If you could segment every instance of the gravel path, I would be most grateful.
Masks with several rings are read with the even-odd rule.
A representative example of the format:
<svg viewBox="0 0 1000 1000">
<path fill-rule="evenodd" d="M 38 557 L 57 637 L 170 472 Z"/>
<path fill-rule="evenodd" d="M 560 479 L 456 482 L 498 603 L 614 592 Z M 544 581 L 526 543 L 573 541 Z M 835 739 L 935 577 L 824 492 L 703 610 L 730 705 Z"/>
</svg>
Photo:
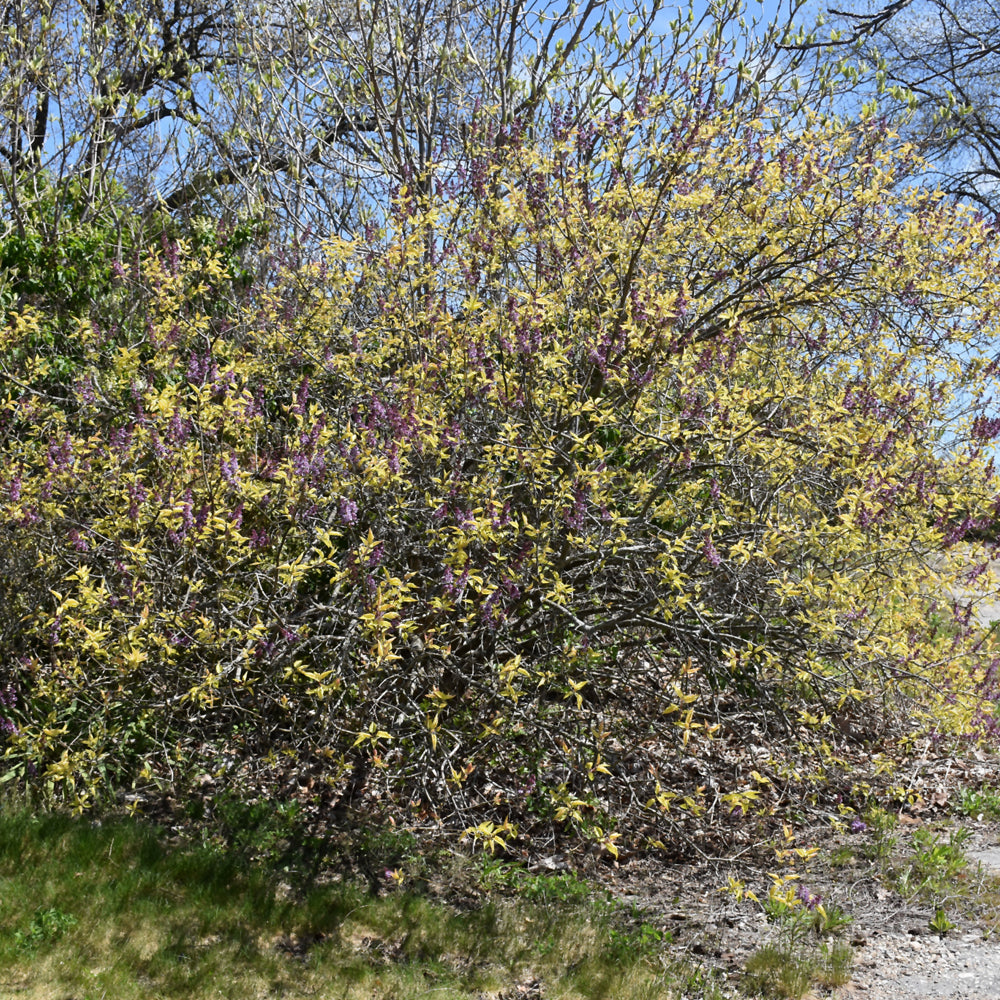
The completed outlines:
<svg viewBox="0 0 1000 1000">
<path fill-rule="evenodd" d="M 1000 1000 L 1000 937 L 971 926 L 953 931 L 943 938 L 928 931 L 929 911 L 914 910 L 901 912 L 885 921 L 882 927 L 869 925 L 860 931 L 865 943 L 856 948 L 853 981 L 834 995 L 840 998 L 864 997 L 873 1000 L 919 1000 L 923 998 L 951 998 L 955 1000 Z M 967 851 L 971 863 L 979 865 L 983 874 L 1000 875 L 1000 849 L 994 833 Z"/>
<path fill-rule="evenodd" d="M 832 870 L 819 866 L 805 877 L 810 888 L 821 892 L 827 904 L 836 906 L 854 918 L 841 939 L 852 944 L 855 960 L 851 983 L 832 992 L 833 1000 L 924 1000 L 928 998 L 963 1000 L 1000 1000 L 1000 926 L 994 934 L 950 908 L 949 915 L 959 925 L 942 938 L 930 930 L 934 909 L 930 903 L 904 899 L 879 879 L 863 858 L 856 866 Z M 734 903 L 718 891 L 729 873 L 741 873 L 740 865 L 720 860 L 710 864 L 621 871 L 619 884 L 610 886 L 623 903 L 639 905 L 655 920 L 660 919 L 689 963 L 713 970 L 720 995 L 727 998 L 745 997 L 740 987 L 747 959 L 764 944 L 775 939 L 775 928 L 751 905 Z M 1000 822 L 952 818 L 947 826 L 967 828 L 971 836 L 962 849 L 969 860 L 962 895 L 974 899 L 981 888 L 996 899 L 996 879 L 1000 874 Z M 915 826 L 900 826 L 896 831 L 903 847 Z M 827 1000 L 832 994 L 819 989 L 806 995 L 805 1000 Z M 846 841 L 858 849 L 863 841 L 856 836 Z M 931 829 L 945 829 L 939 821 Z"/>
<path fill-rule="evenodd" d="M 875 937 L 856 951 L 856 964 L 852 983 L 836 992 L 836 997 L 863 997 L 872 1000 L 909 1000 L 913 998 L 950 998 L 968 1000 L 1000 1000 L 1000 941 L 983 939 L 982 933 L 973 932 L 943 939 L 936 937 L 912 937 L 905 934 L 889 933 Z"/>
</svg>

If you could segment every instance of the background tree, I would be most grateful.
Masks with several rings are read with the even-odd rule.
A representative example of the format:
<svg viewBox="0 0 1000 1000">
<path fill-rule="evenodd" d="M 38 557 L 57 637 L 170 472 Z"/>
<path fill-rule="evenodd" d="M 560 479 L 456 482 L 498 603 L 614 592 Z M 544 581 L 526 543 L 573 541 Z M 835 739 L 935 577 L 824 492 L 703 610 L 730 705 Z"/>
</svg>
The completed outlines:
<svg viewBox="0 0 1000 1000">
<path fill-rule="evenodd" d="M 659 6 L 618 17 L 604 0 L 532 8 L 506 1 L 485 7 L 448 0 L 423 0 L 409 4 L 181 4 L 138 7 L 115 0 L 80 5 L 63 0 L 5 0 L 0 13 L 6 41 L 0 56 L 0 106 L 4 111 L 0 179 L 12 224 L 22 227 L 38 184 L 59 186 L 73 180 L 86 204 L 121 207 L 120 189 L 130 192 L 130 210 L 144 214 L 162 207 L 186 217 L 205 212 L 217 219 L 245 215 L 264 216 L 290 234 L 353 228 L 362 209 L 386 208 L 386 191 L 410 178 L 423 176 L 427 163 L 457 159 L 476 110 L 494 109 L 499 121 L 525 120 L 550 97 L 583 109 L 600 96 L 602 76 L 593 69 L 599 53 L 605 79 L 639 79 L 654 63 L 648 40 Z M 705 25 L 693 22 L 678 27 L 677 52 Z"/>
<path fill-rule="evenodd" d="M 881 109 L 901 125 L 902 138 L 915 144 L 932 165 L 934 179 L 947 194 L 972 201 L 994 213 L 998 208 L 997 183 L 1000 178 L 1000 105 L 997 98 L 1000 68 L 1000 6 L 990 0 L 897 0 L 856 11 L 828 7 L 829 24 L 807 39 L 790 40 L 789 45 L 801 55 L 808 49 L 819 50 L 821 59 L 853 53 L 871 68 L 860 76 L 850 57 L 841 64 L 849 79 L 861 84 L 860 94 L 877 98 Z"/>
</svg>

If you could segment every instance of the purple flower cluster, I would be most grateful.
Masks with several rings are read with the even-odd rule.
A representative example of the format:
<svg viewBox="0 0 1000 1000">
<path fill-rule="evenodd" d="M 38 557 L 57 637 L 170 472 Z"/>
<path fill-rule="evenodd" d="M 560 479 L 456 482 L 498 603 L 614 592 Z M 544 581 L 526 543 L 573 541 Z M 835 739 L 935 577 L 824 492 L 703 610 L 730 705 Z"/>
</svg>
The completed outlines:
<svg viewBox="0 0 1000 1000">
<path fill-rule="evenodd" d="M 800 885 L 797 890 L 797 896 L 807 909 L 814 910 L 822 903 L 822 897 L 818 894 L 814 894 L 807 890 L 804 886 Z"/>
<path fill-rule="evenodd" d="M 13 708 L 17 703 L 17 698 L 16 693 L 12 685 L 8 685 L 0 689 L 0 708 Z M 11 719 L 3 715 L 0 715 L 0 736 L 15 734 L 17 727 Z"/>
<path fill-rule="evenodd" d="M 991 440 L 1000 435 L 1000 418 L 995 417 L 991 418 L 981 414 L 974 419 L 971 431 L 973 437 L 979 440 Z"/>
<path fill-rule="evenodd" d="M 347 498 L 341 497 L 338 503 L 339 516 L 342 523 L 347 526 L 355 524 L 358 518 L 358 504 L 353 500 Z"/>
<path fill-rule="evenodd" d="M 581 531 L 584 526 L 584 516 L 586 508 L 586 497 L 590 487 L 578 482 L 573 487 L 573 503 L 572 507 L 567 506 L 563 511 L 563 521 L 571 528 L 576 531 Z"/>
<path fill-rule="evenodd" d="M 721 557 L 714 545 L 710 533 L 706 532 L 704 536 L 702 550 L 704 557 L 711 567 L 716 568 L 720 566 L 722 561 Z"/>
<path fill-rule="evenodd" d="M 444 569 L 442 581 L 442 588 L 443 592 L 446 596 L 462 600 L 469 576 L 469 570 L 467 566 L 457 579 L 451 566 L 446 565 Z"/>
</svg>

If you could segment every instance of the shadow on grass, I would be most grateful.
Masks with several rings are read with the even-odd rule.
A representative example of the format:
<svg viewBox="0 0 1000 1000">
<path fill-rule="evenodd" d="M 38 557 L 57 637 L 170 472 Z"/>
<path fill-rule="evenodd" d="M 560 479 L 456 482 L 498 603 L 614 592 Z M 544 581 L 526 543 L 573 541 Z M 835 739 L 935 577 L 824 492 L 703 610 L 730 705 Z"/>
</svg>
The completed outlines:
<svg viewBox="0 0 1000 1000">
<path fill-rule="evenodd" d="M 677 982 L 659 946 L 630 931 L 612 906 L 583 883 L 563 885 L 569 875 L 536 877 L 510 865 L 506 880 L 518 890 L 511 894 L 492 893 L 487 875 L 499 869 L 446 851 L 426 852 L 411 834 L 376 829 L 334 830 L 316 839 L 304 831 L 293 809 L 222 803 L 215 825 L 202 825 L 199 841 L 177 843 L 154 825 L 122 817 L 88 818 L 32 811 L 22 803 L 4 801 L 0 813 L 0 991 L 14 986 L 20 996 L 144 997 L 298 997 L 319 993 L 347 998 L 412 997 L 433 989 L 437 998 L 517 995 L 537 980 L 566 998 L 636 998 L 674 995 Z"/>
</svg>

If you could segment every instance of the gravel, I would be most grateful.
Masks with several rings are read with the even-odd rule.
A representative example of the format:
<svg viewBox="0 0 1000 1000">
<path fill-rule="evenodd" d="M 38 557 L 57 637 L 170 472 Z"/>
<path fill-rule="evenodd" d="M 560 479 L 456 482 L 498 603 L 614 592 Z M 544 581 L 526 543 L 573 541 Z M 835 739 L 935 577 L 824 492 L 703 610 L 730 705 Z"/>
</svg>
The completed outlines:
<svg viewBox="0 0 1000 1000">
<path fill-rule="evenodd" d="M 971 926 L 952 931 L 944 937 L 931 933 L 928 924 L 930 911 L 913 910 L 900 913 L 897 918 L 878 926 L 870 915 L 858 936 L 865 942 L 856 941 L 854 973 L 850 985 L 835 992 L 836 998 L 863 997 L 872 1000 L 917 1000 L 921 998 L 951 998 L 955 1000 L 1000 1000 L 1000 942 L 978 927 Z M 1000 846 L 995 841 L 995 832 L 978 832 L 975 844 L 966 851 L 970 861 L 985 875 L 1000 875 Z"/>
<path fill-rule="evenodd" d="M 937 937 L 918 938 L 897 934 L 876 935 L 863 947 L 856 949 L 854 980 L 834 995 L 840 997 L 858 996 L 877 1000 L 904 1000 L 929 997 L 977 1000 L 1000 1000 L 1000 949 L 996 941 L 985 940 L 979 931 L 942 939 Z"/>
<path fill-rule="evenodd" d="M 853 917 L 840 939 L 852 943 L 855 960 L 851 981 L 831 994 L 837 1000 L 921 1000 L 925 998 L 953 998 L 957 1000 L 1000 1000 L 1000 931 L 994 936 L 950 907 L 949 915 L 959 925 L 942 938 L 930 929 L 935 910 L 930 903 L 904 899 L 879 879 L 868 862 L 859 861 L 857 866 L 832 870 L 822 864 L 805 876 L 809 889 L 822 893 L 823 900 Z M 655 922 L 659 922 L 687 962 L 714 971 L 716 985 L 723 998 L 745 997 L 739 988 L 746 960 L 765 943 L 774 940 L 775 928 L 753 904 L 735 902 L 718 891 L 729 875 L 742 872 L 740 864 L 720 859 L 713 863 L 622 871 L 611 890 L 624 903 L 638 906 Z M 965 826 L 971 837 L 962 847 L 969 860 L 967 889 L 975 896 L 976 884 L 1000 876 L 1000 823 L 953 818 L 947 826 Z M 831 993 L 817 988 L 806 1000 L 830 997 Z M 859 848 L 862 838 L 852 837 L 847 842 Z M 908 839 L 905 828 L 898 831 L 901 843 Z"/>
</svg>

